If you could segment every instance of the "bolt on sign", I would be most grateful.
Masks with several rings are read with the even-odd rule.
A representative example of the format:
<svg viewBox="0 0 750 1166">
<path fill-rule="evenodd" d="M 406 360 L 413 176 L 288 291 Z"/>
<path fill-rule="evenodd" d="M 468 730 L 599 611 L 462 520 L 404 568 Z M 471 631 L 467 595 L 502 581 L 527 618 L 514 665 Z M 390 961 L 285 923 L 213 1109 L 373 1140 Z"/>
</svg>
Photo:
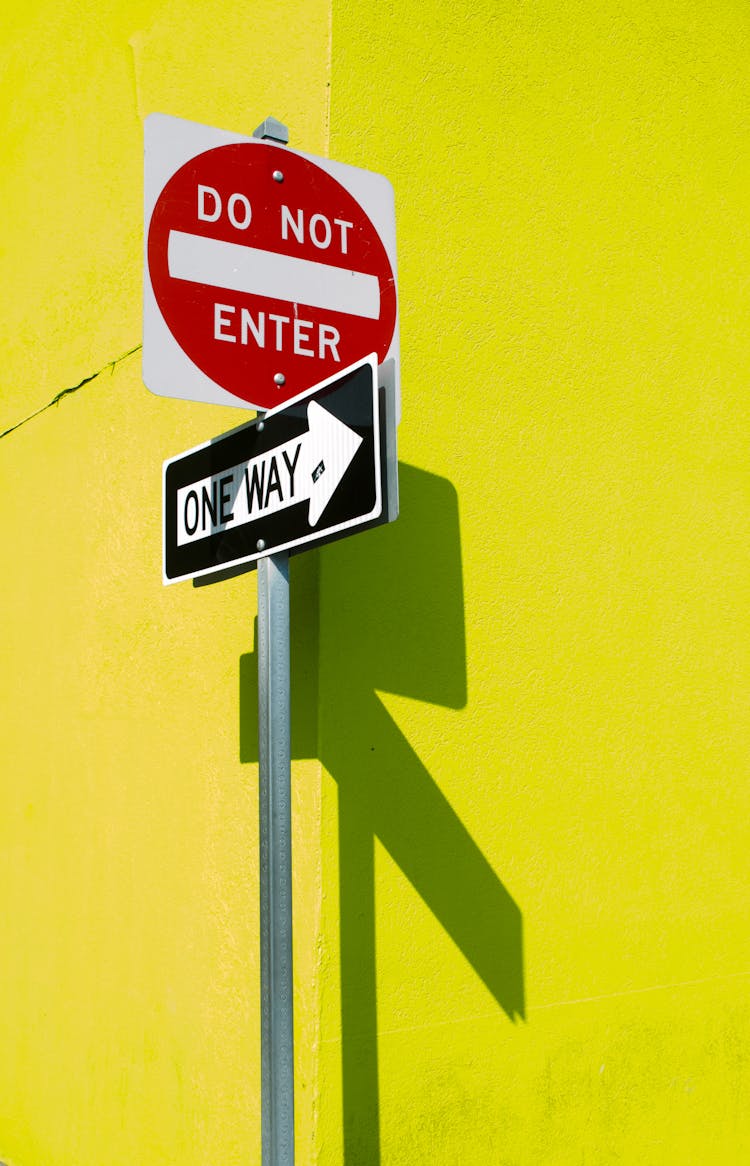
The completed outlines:
<svg viewBox="0 0 750 1166">
<path fill-rule="evenodd" d="M 398 401 L 398 335 L 394 199 L 391 185 L 382 175 L 307 155 L 278 144 L 222 131 L 157 113 L 145 119 L 145 256 L 143 380 L 155 394 L 271 411 L 306 396 L 328 379 L 374 352 L 380 365 L 391 360 Z"/>
</svg>

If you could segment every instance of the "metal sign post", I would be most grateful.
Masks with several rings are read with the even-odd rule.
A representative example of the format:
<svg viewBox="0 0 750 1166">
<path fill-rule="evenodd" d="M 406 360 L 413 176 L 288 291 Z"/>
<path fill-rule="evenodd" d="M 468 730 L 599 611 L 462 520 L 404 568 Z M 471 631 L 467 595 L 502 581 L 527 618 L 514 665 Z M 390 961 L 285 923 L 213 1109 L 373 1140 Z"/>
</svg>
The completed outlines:
<svg viewBox="0 0 750 1166">
<path fill-rule="evenodd" d="M 281 551 L 258 560 L 259 816 L 260 951 L 261 981 L 261 1116 L 262 1166 L 294 1166 L 294 1073 L 292 907 L 290 645 L 289 551 Z M 289 136 L 286 127 L 270 117 L 255 130 L 253 136 L 286 145 Z"/>
<path fill-rule="evenodd" d="M 260 836 L 261 1067 L 262 1091 L 262 1166 L 292 1166 L 294 1159 L 293 1011 L 290 716 L 290 643 L 288 551 L 261 558 L 258 563 L 259 790 Z"/>
</svg>

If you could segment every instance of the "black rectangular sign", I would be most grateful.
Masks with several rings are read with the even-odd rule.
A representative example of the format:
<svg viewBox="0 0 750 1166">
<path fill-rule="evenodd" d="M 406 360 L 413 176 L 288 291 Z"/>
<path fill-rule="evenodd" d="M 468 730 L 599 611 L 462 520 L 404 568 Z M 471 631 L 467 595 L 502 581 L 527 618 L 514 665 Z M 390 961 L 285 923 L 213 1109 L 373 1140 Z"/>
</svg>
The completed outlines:
<svg viewBox="0 0 750 1166">
<path fill-rule="evenodd" d="M 261 556 L 286 549 L 297 552 L 383 520 L 384 502 L 380 415 L 375 356 L 353 367 L 305 400 L 241 427 L 164 463 L 164 583 L 210 575 L 221 577 L 252 568 Z"/>
</svg>

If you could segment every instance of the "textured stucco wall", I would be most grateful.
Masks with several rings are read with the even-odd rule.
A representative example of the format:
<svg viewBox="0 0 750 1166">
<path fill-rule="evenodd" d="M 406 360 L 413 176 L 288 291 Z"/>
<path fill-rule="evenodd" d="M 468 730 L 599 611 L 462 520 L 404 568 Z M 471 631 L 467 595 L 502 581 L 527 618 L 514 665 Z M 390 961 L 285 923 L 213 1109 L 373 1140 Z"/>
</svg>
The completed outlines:
<svg viewBox="0 0 750 1166">
<path fill-rule="evenodd" d="M 248 133 L 269 113 L 285 119 L 310 151 L 327 151 L 329 8 L 316 0 L 258 3 L 31 3 L 3 14 L 3 356 L 0 433 L 102 368 L 100 375 L 0 440 L 0 500 L 5 553 L 0 581 L 3 636 L 0 832 L 0 1158 L 17 1166 L 126 1166 L 176 1162 L 238 1164 L 259 1161 L 257 773 L 246 739 L 253 734 L 243 658 L 253 649 L 255 575 L 212 589 L 161 586 L 161 461 L 248 418 L 245 412 L 156 398 L 141 383 L 139 353 L 117 360 L 141 342 L 143 117 L 156 110 Z M 297 845 L 299 1082 L 298 1129 L 300 1160 L 312 1160 L 318 853 L 304 841 L 316 836 L 318 765 L 295 764 Z"/>
<path fill-rule="evenodd" d="M 333 4 L 331 154 L 387 172 L 397 189 L 404 387 L 400 458 L 414 468 L 403 480 L 403 525 L 324 552 L 321 564 L 321 755 L 326 765 L 326 886 L 341 866 L 342 900 L 327 899 L 327 929 L 345 933 L 344 1016 L 338 1031 L 337 985 L 324 995 L 322 1161 L 336 1163 L 340 1102 L 332 1103 L 343 1044 L 347 1164 L 377 1162 L 376 1118 L 383 1164 L 741 1164 L 750 1154 L 747 1108 L 748 976 L 748 502 L 748 14 L 741 5 L 407 2 Z M 338 658 L 360 624 L 369 701 L 353 696 L 349 664 L 340 685 Z M 380 626 L 358 609 L 361 588 Z M 458 526 L 448 490 L 424 471 L 456 488 Z M 344 816 L 339 853 L 334 801 Z"/>
<path fill-rule="evenodd" d="M 0 839 L 0 1159 L 16 1166 L 106 1166 L 259 1162 L 257 823 L 253 691 L 254 575 L 209 588 L 160 585 L 161 460 L 244 420 L 236 411 L 152 397 L 139 378 L 142 118 L 156 110 L 246 132 L 270 112 L 290 124 L 294 145 L 386 173 L 396 187 L 403 356 L 402 513 L 399 522 L 294 562 L 297 1157 L 302 1166 L 673 1164 L 732 1166 L 748 1161 L 748 647 L 748 142 L 747 15 L 740 5 L 554 4 L 257 0 L 250 4 L 31 3 L 2 19 L 4 360 L 0 404 L 3 638 Z"/>
</svg>

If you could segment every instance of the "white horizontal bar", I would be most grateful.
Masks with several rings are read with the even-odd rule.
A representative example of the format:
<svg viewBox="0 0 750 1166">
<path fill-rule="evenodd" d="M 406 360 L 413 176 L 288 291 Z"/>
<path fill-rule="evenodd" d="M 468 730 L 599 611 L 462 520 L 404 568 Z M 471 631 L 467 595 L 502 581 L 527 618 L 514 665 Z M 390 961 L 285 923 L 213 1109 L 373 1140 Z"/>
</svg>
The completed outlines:
<svg viewBox="0 0 750 1166">
<path fill-rule="evenodd" d="M 171 230 L 167 250 L 170 277 L 235 291 L 243 292 L 372 319 L 380 317 L 380 290 L 377 276 L 296 257 L 179 231 Z"/>
</svg>

